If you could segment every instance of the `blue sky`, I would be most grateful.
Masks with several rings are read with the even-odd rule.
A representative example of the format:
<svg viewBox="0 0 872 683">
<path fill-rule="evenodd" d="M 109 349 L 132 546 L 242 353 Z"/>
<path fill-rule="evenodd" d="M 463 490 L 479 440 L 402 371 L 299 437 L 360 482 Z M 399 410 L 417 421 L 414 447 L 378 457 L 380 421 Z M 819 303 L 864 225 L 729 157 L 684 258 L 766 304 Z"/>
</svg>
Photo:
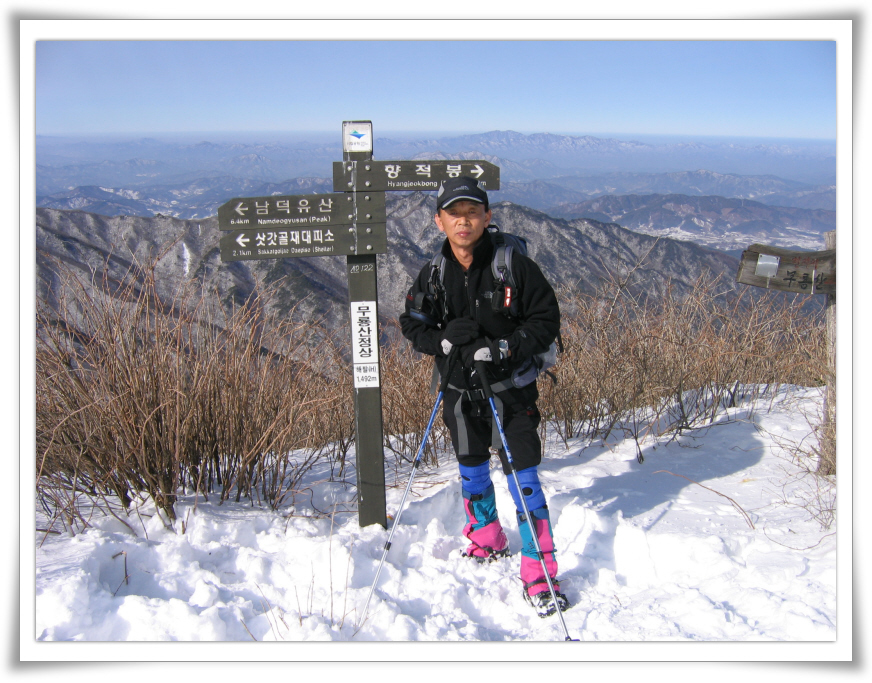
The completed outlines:
<svg viewBox="0 0 872 683">
<path fill-rule="evenodd" d="M 149 133 L 231 131 L 335 131 L 342 120 L 370 119 L 379 131 L 479 132 L 510 129 L 522 132 L 699 135 L 835 139 L 836 128 L 836 43 L 832 41 L 349 41 L 105 41 L 37 41 L 35 77 L 36 134 Z"/>
</svg>

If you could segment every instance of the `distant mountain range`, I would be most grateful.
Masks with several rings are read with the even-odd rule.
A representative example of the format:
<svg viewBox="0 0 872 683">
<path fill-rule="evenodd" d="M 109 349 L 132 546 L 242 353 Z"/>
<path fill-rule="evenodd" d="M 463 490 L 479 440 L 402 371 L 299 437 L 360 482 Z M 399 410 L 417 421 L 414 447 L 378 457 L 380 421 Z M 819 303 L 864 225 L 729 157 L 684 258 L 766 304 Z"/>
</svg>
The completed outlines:
<svg viewBox="0 0 872 683">
<path fill-rule="evenodd" d="M 83 186 L 37 198 L 37 206 L 47 208 L 81 210 L 104 215 L 152 216 L 160 214 L 185 219 L 205 218 L 216 215 L 218 207 L 234 197 L 253 196 L 292 195 L 332 192 L 332 181 L 324 178 L 298 178 L 278 183 L 261 181 L 230 176 L 214 176 L 201 178 L 173 185 L 159 185 L 124 188 Z"/>
<path fill-rule="evenodd" d="M 835 229 L 835 211 L 773 206 L 743 198 L 686 194 L 606 195 L 587 200 L 583 192 L 566 188 L 566 184 L 582 186 L 578 179 L 560 178 L 562 184 L 539 181 L 505 184 L 501 191 L 490 193 L 495 203 L 502 199 L 561 218 L 588 218 L 607 223 L 613 222 L 638 232 L 693 241 L 702 245 L 727 251 L 740 251 L 753 241 L 791 248 L 815 250 L 823 247 L 823 232 Z M 218 206 L 235 197 L 332 193 L 332 180 L 317 178 L 300 178 L 280 183 L 264 183 L 219 175 L 178 185 L 119 189 L 89 186 L 38 198 L 38 207 L 86 211 L 103 215 L 151 216 L 162 215 L 185 219 L 202 219 L 216 215 Z M 788 186 L 787 182 L 765 176 L 757 186 L 750 178 L 733 176 L 734 184 L 750 195 Z M 666 184 L 661 176 L 647 176 L 648 186 L 681 186 L 677 178 Z M 639 186 L 647 183 L 635 173 L 624 186 Z M 613 190 L 620 177 L 610 176 L 608 188 Z M 588 187 L 607 187 L 590 179 Z M 699 183 L 689 188 L 699 191 Z"/>
<path fill-rule="evenodd" d="M 427 140 L 403 140 L 378 137 L 377 129 L 373 155 L 377 159 L 435 158 L 468 154 L 473 158 L 499 158 L 504 181 L 544 179 L 566 175 L 613 173 L 663 173 L 704 168 L 723 174 L 758 175 L 772 174 L 810 185 L 835 184 L 835 143 L 799 141 L 700 140 L 654 144 L 630 140 L 542 133 L 526 135 L 508 130 Z M 199 177 L 226 175 L 277 182 L 296 177 L 331 177 L 332 162 L 342 159 L 339 133 L 332 143 L 316 137 L 252 142 L 141 138 L 131 140 L 83 139 L 36 136 L 37 194 L 45 195 L 86 185 L 110 187 L 164 183 L 176 184 Z"/>
<path fill-rule="evenodd" d="M 549 183 L 585 195 L 584 199 L 613 194 L 683 194 L 695 196 L 718 196 L 732 198 L 751 199 L 770 205 L 836 211 L 836 185 L 811 185 L 770 175 L 745 175 L 718 173 L 705 170 L 696 170 L 667 173 L 617 173 L 588 176 L 569 176 L 550 179 Z"/>
<path fill-rule="evenodd" d="M 786 141 L 780 140 L 758 141 L 717 139 L 713 138 L 653 143 L 634 140 L 539 133 L 527 135 L 512 131 L 493 131 L 486 133 L 416 141 L 379 140 L 375 152 L 378 158 L 393 158 L 383 153 L 403 154 L 409 157 L 439 151 L 449 154 L 472 150 L 517 161 L 537 159 L 573 169 L 573 173 L 630 172 L 667 172 L 679 169 L 709 168 L 722 173 L 761 174 L 774 174 L 813 184 L 827 184 L 835 181 L 835 143 L 823 141 Z"/>
<path fill-rule="evenodd" d="M 487 133 L 426 140 L 376 139 L 376 158 L 417 159 L 485 159 L 501 168 L 501 189 L 492 193 L 492 202 L 506 201 L 563 218 L 587 217 L 606 222 L 616 222 L 641 232 L 678 237 L 716 248 L 732 250 L 745 246 L 748 238 L 794 248 L 823 248 L 821 233 L 835 225 L 834 145 L 807 141 L 784 143 L 701 141 L 655 144 L 606 138 L 494 131 Z M 160 140 L 153 138 L 109 141 L 37 137 L 36 185 L 38 207 L 91 212 L 107 216 L 160 216 L 202 220 L 215 215 L 219 206 L 233 197 L 332 192 L 332 162 L 341 159 L 339 140 L 309 139 L 261 142 Z M 650 196 L 706 197 L 706 202 L 682 201 L 678 214 L 664 206 L 642 209 L 637 200 L 615 199 L 607 212 L 590 202 L 607 196 Z M 769 212 L 733 209 L 728 199 L 750 200 L 773 207 Z M 784 169 L 784 175 L 775 175 L 773 169 Z"/>
<path fill-rule="evenodd" d="M 162 253 L 156 272 L 162 294 L 169 298 L 183 280 L 192 280 L 214 292 L 225 305 L 244 302 L 255 290 L 258 282 L 270 282 L 288 276 L 276 302 L 281 313 L 297 307 L 307 315 L 326 315 L 338 323 L 344 320 L 347 297 L 346 259 L 331 257 L 226 262 L 220 262 L 217 217 L 186 221 L 168 217 L 104 216 L 85 212 L 39 208 L 36 217 L 37 296 L 51 301 L 61 266 L 85 274 L 87 280 L 121 276 L 134 260 L 141 263 Z M 724 288 L 736 288 L 733 278 L 738 262 L 735 258 L 685 242 L 635 233 L 615 224 L 607 224 L 588 219 L 564 220 L 504 201 L 494 205 L 494 221 L 504 229 L 529 239 L 531 253 L 555 286 L 565 285 L 589 293 L 610 275 L 625 273 L 642 261 L 631 282 L 633 291 L 660 292 L 670 281 L 679 291 L 688 289 L 695 278 L 704 273 L 725 273 Z M 419 192 L 387 198 L 389 253 L 378 256 L 380 310 L 385 319 L 399 316 L 408 285 L 444 238 L 434 225 L 435 197 Z"/>
<path fill-rule="evenodd" d="M 691 196 L 679 194 L 652 194 L 648 195 L 609 195 L 574 204 L 563 204 L 551 209 L 550 214 L 568 219 L 587 218 L 603 222 L 615 222 L 631 230 L 652 235 L 692 241 L 697 244 L 739 253 L 751 243 L 764 243 L 776 246 L 814 250 L 823 248 L 823 232 L 836 229 L 835 212 L 830 211 L 771 206 L 756 201 L 715 196 Z"/>
</svg>

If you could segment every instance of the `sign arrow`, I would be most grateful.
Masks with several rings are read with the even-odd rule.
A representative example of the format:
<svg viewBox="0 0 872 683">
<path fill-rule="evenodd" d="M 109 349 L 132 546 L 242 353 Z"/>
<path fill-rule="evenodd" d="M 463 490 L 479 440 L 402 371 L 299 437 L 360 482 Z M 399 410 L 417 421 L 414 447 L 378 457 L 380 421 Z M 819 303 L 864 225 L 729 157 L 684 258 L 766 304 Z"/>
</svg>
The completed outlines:
<svg viewBox="0 0 872 683">
<path fill-rule="evenodd" d="M 325 228 L 308 226 L 287 228 L 287 227 L 242 229 L 225 234 L 219 241 L 221 260 L 225 262 L 243 260 L 280 259 L 310 257 L 374 254 L 387 254 L 387 239 L 386 222 L 354 226 L 350 224 L 334 224 Z"/>
<path fill-rule="evenodd" d="M 356 223 L 370 225 L 386 222 L 385 193 L 372 191 L 357 199 L 358 214 L 354 215 L 355 204 L 352 195 L 346 192 L 297 195 L 274 195 L 262 197 L 234 197 L 218 207 L 218 226 L 221 231 L 261 228 L 265 230 L 319 228 Z M 248 212 L 253 205 L 257 206 L 255 214 L 249 217 Z"/>
<path fill-rule="evenodd" d="M 372 192 L 395 191 L 437 191 L 441 183 L 449 179 L 461 176 L 470 176 L 477 180 L 481 188 L 488 191 L 499 190 L 500 178 L 500 168 L 485 160 L 417 160 L 347 161 L 333 163 L 333 188 L 335 192 L 368 194 Z"/>
</svg>

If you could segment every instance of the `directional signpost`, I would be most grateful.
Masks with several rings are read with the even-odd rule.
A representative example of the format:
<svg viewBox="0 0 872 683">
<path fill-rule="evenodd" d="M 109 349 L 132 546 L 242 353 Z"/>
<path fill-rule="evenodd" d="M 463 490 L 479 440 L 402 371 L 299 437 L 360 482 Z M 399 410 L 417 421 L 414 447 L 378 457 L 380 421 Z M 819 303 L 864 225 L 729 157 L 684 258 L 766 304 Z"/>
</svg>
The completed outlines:
<svg viewBox="0 0 872 683">
<path fill-rule="evenodd" d="M 819 460 L 818 473 L 826 475 L 835 474 L 836 347 L 836 232 L 825 232 L 825 243 L 828 249 L 819 251 L 794 251 L 755 243 L 743 252 L 736 277 L 738 283 L 797 294 L 826 294 L 828 376 L 825 402 L 824 423 L 821 438 L 822 456 Z"/>
<path fill-rule="evenodd" d="M 499 168 L 486 161 L 444 160 L 382 161 L 369 160 L 360 163 L 334 162 L 333 169 L 334 191 L 437 191 L 441 183 L 450 178 L 468 176 L 476 179 L 482 188 L 489 191 L 499 189 Z"/>
<path fill-rule="evenodd" d="M 229 261 L 315 256 L 331 256 L 364 253 L 386 253 L 385 193 L 371 192 L 360 198 L 357 207 L 349 195 L 323 194 L 245 198 L 235 198 L 221 206 L 218 211 L 219 229 L 228 233 L 222 237 L 220 245 L 222 261 Z"/>
<path fill-rule="evenodd" d="M 759 244 L 753 244 L 743 252 L 736 278 L 739 283 L 787 292 L 813 294 L 834 294 L 836 282 L 836 249 L 810 252 L 795 251 Z"/>
<path fill-rule="evenodd" d="M 375 224 L 384 223 L 386 219 L 384 194 L 374 193 L 355 221 L 353 198 L 347 195 L 327 194 L 313 194 L 290 196 L 277 196 L 231 199 L 218 209 L 219 228 L 224 231 L 245 228 L 306 227 L 347 226 L 354 224 Z"/>
<path fill-rule="evenodd" d="M 219 229 L 224 232 L 220 244 L 221 261 L 230 261 L 320 256 L 346 256 L 349 291 L 354 395 L 359 525 L 377 524 L 387 527 L 384 466 L 382 404 L 379 357 L 377 266 L 376 255 L 387 252 L 385 191 L 437 191 L 442 182 L 452 177 L 471 176 L 486 190 L 499 190 L 499 168 L 484 160 L 454 160 L 373 161 L 372 121 L 344 121 L 343 126 L 343 161 L 333 163 L 334 194 L 233 198 L 218 209 Z"/>
</svg>

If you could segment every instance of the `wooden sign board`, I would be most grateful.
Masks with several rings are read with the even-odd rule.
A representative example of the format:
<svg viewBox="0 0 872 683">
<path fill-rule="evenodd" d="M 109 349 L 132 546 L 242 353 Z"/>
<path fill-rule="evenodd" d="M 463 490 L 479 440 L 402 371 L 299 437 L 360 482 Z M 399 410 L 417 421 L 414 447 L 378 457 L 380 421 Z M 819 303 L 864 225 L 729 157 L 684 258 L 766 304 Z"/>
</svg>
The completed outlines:
<svg viewBox="0 0 872 683">
<path fill-rule="evenodd" d="M 386 223 L 353 226 L 349 225 L 336 225 L 312 228 L 308 227 L 278 228 L 254 230 L 235 230 L 225 232 L 220 241 L 221 260 L 225 262 L 235 261 L 320 256 L 345 256 L 363 254 L 379 254 L 387 252 Z"/>
<path fill-rule="evenodd" d="M 500 168 L 491 163 L 483 160 L 413 160 L 379 161 L 355 161 L 333 162 L 334 192 L 403 191 L 437 191 L 442 183 L 450 178 L 466 176 L 476 179 L 480 187 L 487 191 L 500 190 Z"/>
<path fill-rule="evenodd" d="M 218 210 L 219 229 L 225 231 L 260 228 L 265 229 L 278 229 L 325 228 L 339 225 L 382 223 L 386 221 L 385 196 L 383 192 L 368 192 L 355 197 L 350 194 L 310 194 L 306 195 L 235 198 L 221 205 Z"/>
<path fill-rule="evenodd" d="M 794 251 L 755 243 L 743 252 L 736 278 L 739 283 L 786 292 L 813 294 L 834 294 L 836 285 L 836 253 L 835 249 L 820 251 Z"/>
</svg>

